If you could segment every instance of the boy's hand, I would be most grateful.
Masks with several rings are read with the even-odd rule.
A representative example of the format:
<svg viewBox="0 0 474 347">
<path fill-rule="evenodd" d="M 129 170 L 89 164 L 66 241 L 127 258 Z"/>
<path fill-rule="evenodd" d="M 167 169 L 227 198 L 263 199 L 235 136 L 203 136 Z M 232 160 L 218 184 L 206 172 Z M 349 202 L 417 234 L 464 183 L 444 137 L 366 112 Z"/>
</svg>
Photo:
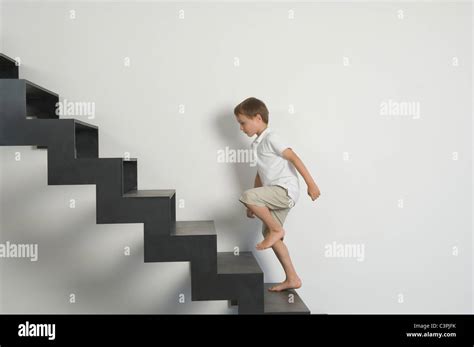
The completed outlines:
<svg viewBox="0 0 474 347">
<path fill-rule="evenodd" d="M 255 216 L 253 212 L 252 210 L 251 212 L 251 210 L 247 208 L 247 217 L 250 218 L 255 218 Z"/>
<path fill-rule="evenodd" d="M 312 201 L 313 201 L 319 197 L 321 193 L 317 185 L 315 184 L 313 185 L 308 186 L 308 191 L 307 191 L 309 196 L 311 197 Z"/>
</svg>

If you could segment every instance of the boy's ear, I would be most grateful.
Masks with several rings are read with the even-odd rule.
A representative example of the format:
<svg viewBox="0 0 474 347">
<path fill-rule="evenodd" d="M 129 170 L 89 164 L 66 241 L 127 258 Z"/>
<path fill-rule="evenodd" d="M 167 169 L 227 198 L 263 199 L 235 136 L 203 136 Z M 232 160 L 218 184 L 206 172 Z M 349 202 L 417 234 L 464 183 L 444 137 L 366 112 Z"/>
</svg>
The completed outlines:
<svg viewBox="0 0 474 347">
<path fill-rule="evenodd" d="M 256 117 L 263 121 L 263 119 L 259 113 L 258 114 L 257 112 Z"/>
</svg>

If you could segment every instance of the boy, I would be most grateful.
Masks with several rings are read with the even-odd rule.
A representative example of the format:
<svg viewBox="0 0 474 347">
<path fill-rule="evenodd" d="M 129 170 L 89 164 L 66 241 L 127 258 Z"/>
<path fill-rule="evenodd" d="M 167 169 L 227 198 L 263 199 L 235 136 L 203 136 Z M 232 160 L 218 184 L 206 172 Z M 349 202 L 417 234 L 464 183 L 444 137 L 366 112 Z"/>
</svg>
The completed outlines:
<svg viewBox="0 0 474 347">
<path fill-rule="evenodd" d="M 285 281 L 268 289 L 272 291 L 282 291 L 288 289 L 296 289 L 301 287 L 302 283 L 294 268 L 287 248 L 283 241 L 285 234 L 283 224 L 289 211 L 295 204 L 299 197 L 299 180 L 296 170 L 302 175 L 308 187 L 307 193 L 313 201 L 320 196 L 320 191 L 310 174 L 301 160 L 268 126 L 268 109 L 261 100 L 252 97 L 245 100 L 235 107 L 234 113 L 242 131 L 250 137 L 258 135 L 251 146 L 257 161 L 257 173 L 253 189 L 246 190 L 239 199 L 247 208 L 247 216 L 252 219 L 256 215 L 263 223 L 262 233 L 265 239 L 256 246 L 257 251 L 272 248 L 283 267 L 286 277 Z"/>
</svg>

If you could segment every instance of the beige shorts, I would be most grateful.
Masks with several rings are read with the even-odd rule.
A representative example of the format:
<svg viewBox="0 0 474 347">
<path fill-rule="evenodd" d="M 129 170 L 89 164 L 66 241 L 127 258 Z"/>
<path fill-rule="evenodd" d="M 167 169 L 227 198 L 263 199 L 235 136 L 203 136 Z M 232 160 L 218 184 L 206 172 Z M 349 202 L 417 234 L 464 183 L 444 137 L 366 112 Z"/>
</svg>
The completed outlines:
<svg viewBox="0 0 474 347">
<path fill-rule="evenodd" d="M 260 206 L 266 206 L 270 211 L 272 215 L 282 227 L 283 225 L 288 213 L 294 205 L 293 201 L 289 196 L 286 188 L 275 185 L 249 189 L 243 192 L 242 196 L 240 197 L 239 201 L 245 204 Z M 268 228 L 264 222 L 262 228 L 262 234 L 265 236 L 268 231 Z"/>
</svg>

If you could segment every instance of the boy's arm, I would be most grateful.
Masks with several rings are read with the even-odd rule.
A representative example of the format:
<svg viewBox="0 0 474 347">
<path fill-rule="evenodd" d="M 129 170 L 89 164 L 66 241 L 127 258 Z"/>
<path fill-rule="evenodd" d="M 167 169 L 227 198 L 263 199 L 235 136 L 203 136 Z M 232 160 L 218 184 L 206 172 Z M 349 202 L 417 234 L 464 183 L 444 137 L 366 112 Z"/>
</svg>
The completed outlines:
<svg viewBox="0 0 474 347">
<path fill-rule="evenodd" d="M 282 156 L 286 159 L 291 162 L 304 179 L 308 187 L 308 194 L 313 201 L 320 196 L 320 191 L 314 180 L 302 161 L 291 148 L 288 148 L 283 151 Z"/>
</svg>

